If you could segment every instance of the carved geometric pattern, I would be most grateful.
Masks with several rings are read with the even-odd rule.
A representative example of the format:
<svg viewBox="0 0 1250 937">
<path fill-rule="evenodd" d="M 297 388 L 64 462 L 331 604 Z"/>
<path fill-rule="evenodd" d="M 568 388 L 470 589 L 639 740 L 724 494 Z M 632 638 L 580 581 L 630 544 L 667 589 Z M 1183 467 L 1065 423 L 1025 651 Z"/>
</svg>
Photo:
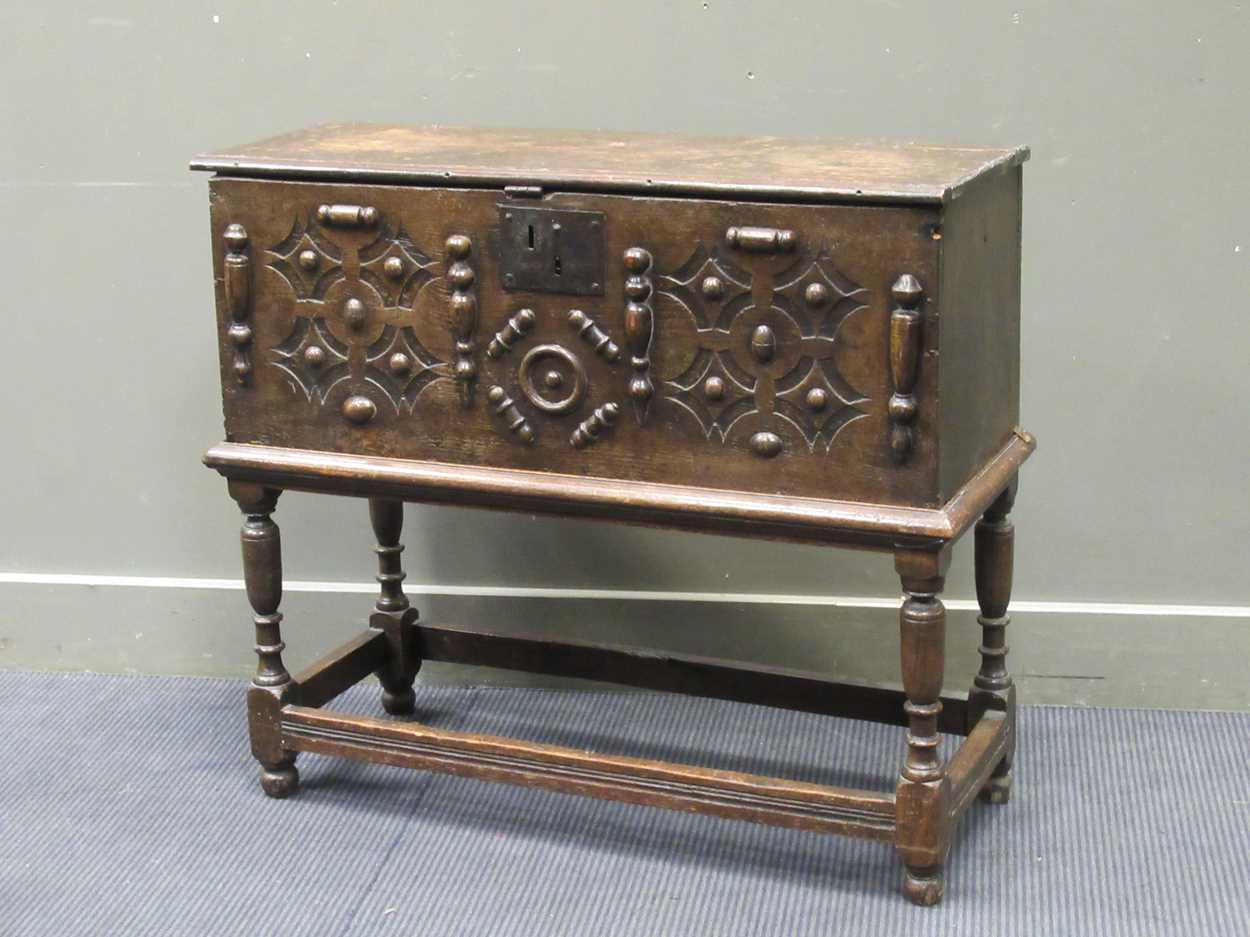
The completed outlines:
<svg viewBox="0 0 1250 937">
<path fill-rule="evenodd" d="M 524 395 L 535 408 L 548 415 L 562 415 L 575 409 L 587 393 L 589 384 L 584 366 L 576 355 L 564 346 L 556 343 L 537 345 L 528 351 L 518 367 L 517 380 Z"/>
<path fill-rule="evenodd" d="M 813 261 L 802 258 L 787 270 L 777 275 L 777 284 L 774 289 L 773 303 L 786 310 L 798 324 L 804 337 L 819 336 L 835 340 L 839 327 L 848 316 L 864 306 L 868 291 L 853 282 L 830 265 L 827 258 L 819 256 Z"/>
<path fill-rule="evenodd" d="M 498 383 L 488 388 L 487 396 L 494 425 L 501 435 L 508 435 L 524 445 L 533 445 L 538 438 L 539 418 L 559 420 L 580 411 L 592 390 L 585 364 L 577 352 L 558 342 L 544 341 L 541 332 L 534 334 L 538 319 L 533 310 L 526 308 L 515 313 L 493 337 L 487 348 L 487 357 L 498 362 L 514 351 L 520 356 L 511 381 L 513 392 Z M 621 411 L 620 404 L 610 401 L 593 409 L 566 437 L 572 449 L 583 449 L 596 443 L 614 426 Z M 602 329 L 581 311 L 571 309 L 566 319 L 572 330 L 590 346 L 586 351 L 595 353 L 609 365 L 620 364 L 621 350 Z M 528 344 L 532 337 L 539 339 L 537 344 Z"/>
<path fill-rule="evenodd" d="M 653 256 L 644 247 L 630 247 L 623 253 L 623 260 L 626 276 L 623 290 L 627 301 L 624 312 L 624 334 L 630 353 L 630 365 L 634 373 L 628 383 L 628 392 L 633 401 L 636 416 L 640 425 L 644 424 L 654 390 L 654 384 L 651 374 L 651 361 L 655 319 L 651 301 L 653 288 L 652 273 Z"/>
<path fill-rule="evenodd" d="M 752 273 L 700 243 L 676 272 L 660 273 L 643 247 L 625 253 L 626 304 L 623 345 L 618 346 L 601 326 L 580 310 L 569 310 L 568 327 L 608 364 L 620 364 L 627 348 L 632 375 L 629 389 L 641 423 L 656 382 L 656 402 L 672 406 L 695 422 L 706 439 L 727 443 L 750 435 L 749 451 L 768 459 L 799 443 L 828 452 L 841 428 L 864 415 L 866 398 L 838 371 L 836 355 L 843 322 L 867 304 L 868 292 L 836 269 L 826 254 L 804 251 L 789 268 L 773 276 L 771 298 L 758 306 L 752 296 Z M 336 338 L 342 327 L 297 305 L 291 332 L 268 356 L 309 401 L 324 405 L 337 384 L 350 378 L 369 385 L 400 414 L 413 411 L 422 393 L 439 380 L 457 380 L 466 406 L 477 375 L 475 335 L 478 319 L 471 241 L 463 235 L 451 235 L 440 261 L 419 250 L 405 230 L 377 217 L 378 235 L 361 249 L 328 241 L 311 215 L 297 216 L 287 237 L 269 249 L 270 266 L 289 283 L 297 301 L 339 304 L 340 282 L 350 278 L 344 308 L 353 302 L 366 310 L 413 310 L 422 287 L 436 278 L 440 263 L 449 286 L 449 327 L 455 350 L 454 361 L 442 361 L 421 344 L 413 325 L 404 325 L 390 312 L 376 338 Z M 529 445 L 537 438 L 526 414 L 558 419 L 579 412 L 591 389 L 579 355 L 559 343 L 531 346 L 518 365 L 516 400 L 500 386 L 492 387 L 489 402 L 502 431 Z M 653 380 L 651 361 L 654 315 L 649 301 L 654 288 L 687 312 L 697 339 L 694 357 L 682 373 L 669 381 Z M 530 309 L 516 311 L 487 346 L 486 357 L 497 361 L 518 345 L 524 350 L 537 318 Z M 591 445 L 615 423 L 621 406 L 613 402 L 576 416 L 569 442 L 575 449 Z M 376 294 L 365 307 L 360 290 Z"/>
<path fill-rule="evenodd" d="M 269 249 L 268 253 L 277 257 L 268 265 L 285 278 L 299 299 L 322 299 L 330 287 L 344 276 L 341 252 L 335 245 L 323 237 L 312 222 L 306 223 L 297 216 L 290 233 L 285 239 Z"/>
<path fill-rule="evenodd" d="M 247 385 L 250 381 L 252 370 L 252 357 L 251 348 L 255 333 L 250 323 L 252 298 L 252 273 L 249 238 L 242 224 L 232 223 L 225 229 L 224 236 L 226 251 L 223 261 L 223 289 L 230 322 L 227 332 L 228 338 L 234 347 L 233 368 L 237 381 L 242 385 Z"/>
<path fill-rule="evenodd" d="M 320 317 L 313 318 L 301 316 L 296 318 L 291 334 L 271 351 L 274 366 L 285 372 L 292 380 L 294 386 L 299 388 L 310 402 L 322 404 L 333 387 L 350 376 L 349 349 L 335 338 L 328 329 L 325 319 Z"/>
<path fill-rule="evenodd" d="M 290 334 L 267 355 L 309 401 L 325 407 L 337 385 L 347 380 L 353 387 L 352 395 L 335 405 L 346 420 L 365 427 L 388 400 L 397 415 L 413 410 L 419 397 L 432 383 L 453 377 L 451 366 L 431 353 L 417 336 L 412 319 L 421 289 L 435 278 L 436 262 L 416 245 L 401 224 L 398 229 L 371 206 L 325 205 L 297 213 L 288 236 L 268 250 L 270 265 L 290 286 L 294 296 L 290 311 L 295 314 Z M 448 271 L 461 306 L 453 309 L 463 330 L 475 310 L 465 308 L 465 282 Z M 376 229 L 376 234 L 336 240 L 328 228 Z M 458 248 L 466 239 L 451 238 Z M 463 336 L 456 349 L 463 352 Z"/>
<path fill-rule="evenodd" d="M 714 247 L 711 253 L 700 243 L 689 259 L 674 274 L 659 276 L 657 290 L 676 299 L 691 313 L 699 330 L 714 328 L 725 330 L 736 315 L 750 303 L 751 275 L 719 255 L 719 248 Z"/>
<path fill-rule="evenodd" d="M 383 221 L 378 239 L 359 251 L 360 277 L 374 287 L 383 298 L 386 308 L 411 307 L 423 286 L 435 277 L 430 269 L 436 262 L 420 250 L 402 227 L 394 235 Z"/>
<path fill-rule="evenodd" d="M 674 380 L 666 382 L 673 391 L 665 398 L 696 418 L 706 438 L 716 438 L 723 443 L 734 422 L 757 411 L 753 395 L 757 384 L 756 380 L 733 366 L 725 366 L 733 360 L 724 352 L 701 348 L 689 368 Z"/>
<path fill-rule="evenodd" d="M 784 448 L 783 428 L 790 428 L 785 437 L 802 439 L 810 451 L 829 450 L 840 429 L 867 413 L 858 406 L 868 400 L 838 372 L 835 356 L 840 326 L 853 312 L 866 307 L 867 291 L 844 276 L 823 256 L 804 256 L 776 277 L 770 305 L 765 309 L 752 304 L 750 275 L 700 245 L 676 273 L 658 277 L 661 292 L 675 300 L 691 315 L 700 346 L 691 364 L 680 376 L 666 382 L 662 399 L 696 420 L 706 438 L 726 442 L 734 425 L 748 416 L 767 428 L 752 435 L 751 450 L 761 457 L 771 458 Z"/>
<path fill-rule="evenodd" d="M 493 360 L 497 360 L 507 353 L 522 339 L 531 331 L 536 321 L 535 315 L 532 309 L 524 308 L 509 318 L 502 329 L 494 334 L 486 349 L 487 356 Z"/>
<path fill-rule="evenodd" d="M 896 304 L 890 319 L 890 354 L 891 376 L 894 390 L 887 407 L 891 422 L 891 449 L 894 460 L 900 464 L 907 461 L 915 442 L 915 429 L 913 425 L 918 411 L 916 392 L 916 379 L 921 357 L 922 321 L 919 304 L 923 296 L 923 287 L 913 274 L 902 274 L 893 285 L 890 292 Z"/>
<path fill-rule="evenodd" d="M 478 307 L 475 289 L 476 272 L 468 261 L 473 248 L 471 238 L 461 234 L 452 234 L 446 239 L 445 246 L 448 259 L 445 275 L 450 288 L 449 303 L 449 326 L 455 341 L 456 357 L 452 373 L 459 385 L 462 403 L 467 409 L 471 404 L 478 370 L 476 361 L 474 336 L 478 322 Z"/>
<path fill-rule="evenodd" d="M 819 360 L 804 357 L 795 369 L 777 382 L 774 406 L 776 415 L 787 420 L 798 430 L 813 451 L 819 446 L 828 452 L 835 436 L 844 426 L 865 414 L 854 405 L 868 400 L 848 384 L 838 372 L 831 357 Z"/>
<path fill-rule="evenodd" d="M 446 363 L 439 360 L 422 345 L 411 326 L 387 325 L 378 340 L 367 349 L 365 357 L 366 367 L 365 380 L 377 387 L 390 401 L 398 414 L 404 410 L 412 412 L 421 393 L 434 382 L 448 377 Z"/>
<path fill-rule="evenodd" d="M 597 354 L 610 364 L 616 364 L 620 359 L 620 349 L 605 331 L 590 317 L 580 310 L 574 309 L 569 312 L 568 320 L 570 325 L 581 337 L 585 341 L 594 348 Z"/>
<path fill-rule="evenodd" d="M 487 398 L 499 422 L 502 422 L 509 432 L 525 445 L 532 445 L 536 438 L 534 431 L 524 416 L 518 409 L 514 401 L 500 385 L 494 385 L 488 389 Z"/>
<path fill-rule="evenodd" d="M 609 402 L 596 408 L 588 418 L 581 422 L 571 435 L 569 441 L 571 446 L 576 449 L 583 449 L 598 442 L 604 432 L 611 429 L 619 416 L 620 408 L 616 402 Z"/>
</svg>

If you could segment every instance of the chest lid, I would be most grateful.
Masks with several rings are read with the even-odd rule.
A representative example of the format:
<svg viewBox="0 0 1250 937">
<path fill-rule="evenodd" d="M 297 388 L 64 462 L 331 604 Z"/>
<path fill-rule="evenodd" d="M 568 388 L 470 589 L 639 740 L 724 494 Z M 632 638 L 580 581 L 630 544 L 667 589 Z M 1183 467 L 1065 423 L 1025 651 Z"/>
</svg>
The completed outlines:
<svg viewBox="0 0 1250 937">
<path fill-rule="evenodd" d="M 887 202 L 944 203 L 958 196 L 963 188 L 979 177 L 1023 162 L 1029 156 L 1027 147 L 996 148 L 887 143 L 843 143 L 789 140 L 775 137 L 708 138 L 608 132 L 486 129 L 347 123 L 326 124 L 195 157 L 190 168 L 230 175 L 343 182 L 349 181 L 466 187 L 536 186 L 560 190 L 749 199 L 882 203 Z"/>
</svg>

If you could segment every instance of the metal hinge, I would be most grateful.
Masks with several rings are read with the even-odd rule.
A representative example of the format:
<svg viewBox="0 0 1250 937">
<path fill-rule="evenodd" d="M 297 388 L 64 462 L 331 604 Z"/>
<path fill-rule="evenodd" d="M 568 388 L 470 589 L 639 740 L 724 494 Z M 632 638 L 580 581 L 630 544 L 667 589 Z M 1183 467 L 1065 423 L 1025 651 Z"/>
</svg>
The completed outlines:
<svg viewBox="0 0 1250 937">
<path fill-rule="evenodd" d="M 508 185 L 504 187 L 504 194 L 511 198 L 529 198 L 527 199 L 541 198 L 543 194 L 542 186 L 532 185 Z"/>
</svg>

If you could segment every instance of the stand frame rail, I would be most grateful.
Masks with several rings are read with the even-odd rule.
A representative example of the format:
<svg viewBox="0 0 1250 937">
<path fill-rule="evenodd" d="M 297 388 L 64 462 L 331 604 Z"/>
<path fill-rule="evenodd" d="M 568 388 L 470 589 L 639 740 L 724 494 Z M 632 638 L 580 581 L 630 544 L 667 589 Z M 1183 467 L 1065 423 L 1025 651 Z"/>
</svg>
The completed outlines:
<svg viewBox="0 0 1250 937">
<path fill-rule="evenodd" d="M 897 834 L 895 794 L 834 787 L 710 768 L 587 751 L 499 737 L 440 729 L 413 722 L 398 722 L 326 712 L 319 708 L 378 669 L 387 657 L 384 634 L 369 629 L 294 676 L 288 704 L 280 709 L 280 736 L 283 749 L 330 755 L 798 829 L 892 842 Z M 710 658 L 666 655 L 618 647 L 470 631 L 446 624 L 417 624 L 423 659 L 477 663 L 550 674 L 566 674 L 654 689 L 861 718 L 894 724 L 902 723 L 901 691 L 853 687 L 801 672 L 753 667 Z M 949 765 L 949 823 L 956 824 L 980 791 L 1008 747 L 1014 728 L 1014 713 L 989 710 L 979 719 Z M 964 733 L 967 710 L 965 697 L 943 698 L 947 717 L 942 731 Z"/>
<path fill-rule="evenodd" d="M 839 682 L 817 673 L 741 663 L 712 657 L 664 653 L 635 648 L 475 630 L 444 623 L 415 622 L 412 626 L 417 633 L 420 660 L 470 664 L 552 676 L 566 676 L 663 692 L 734 701 L 901 726 L 907 724 L 903 691 L 886 687 L 869 687 Z M 321 707 L 383 665 L 388 651 L 383 635 L 372 628 L 347 642 L 293 677 L 301 706 Z M 938 730 L 951 735 L 967 735 L 971 728 L 967 695 L 943 695 Z"/>
<path fill-rule="evenodd" d="M 607 799 L 737 819 L 783 827 L 892 842 L 895 829 L 895 800 L 892 794 L 844 789 L 722 770 L 605 754 L 511 739 L 439 729 L 413 722 L 392 722 L 364 717 L 339 715 L 304 706 L 288 705 L 281 712 L 282 745 L 294 751 L 314 752 Z"/>
<path fill-rule="evenodd" d="M 819 673 L 741 663 L 725 659 L 645 650 L 636 648 L 467 629 L 450 623 L 417 623 L 421 660 L 471 664 L 552 676 L 566 676 L 645 689 L 768 706 L 823 715 L 834 715 L 892 725 L 906 725 L 905 694 L 899 689 L 863 686 L 839 682 Z M 967 695 L 945 695 L 939 725 L 940 732 L 964 736 L 969 731 Z"/>
</svg>

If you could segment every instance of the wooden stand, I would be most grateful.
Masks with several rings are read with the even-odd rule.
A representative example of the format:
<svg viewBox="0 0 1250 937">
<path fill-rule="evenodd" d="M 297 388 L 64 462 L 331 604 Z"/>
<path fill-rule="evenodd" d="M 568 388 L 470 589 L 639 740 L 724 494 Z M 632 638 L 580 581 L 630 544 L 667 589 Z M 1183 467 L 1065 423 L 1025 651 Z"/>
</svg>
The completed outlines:
<svg viewBox="0 0 1250 937">
<path fill-rule="evenodd" d="M 1008 801 L 1015 736 L 1015 695 L 1006 665 L 1005 633 L 1012 572 L 1012 524 L 1006 519 L 1014 498 L 1016 471 L 1034 444 L 1022 433 L 940 511 L 861 509 L 858 521 L 841 530 L 788 527 L 789 540 L 843 540 L 863 546 L 883 536 L 897 541 L 892 551 L 905 595 L 900 615 L 903 692 L 841 684 L 816 674 L 747 665 L 723 660 L 492 632 L 421 622 L 403 593 L 401 564 L 402 488 L 412 500 L 445 500 L 473 483 L 462 473 L 437 478 L 428 465 L 226 444 L 211 449 L 205 461 L 231 478 L 230 491 L 244 513 L 242 540 L 247 593 L 254 610 L 259 664 L 248 698 L 252 749 L 261 766 L 261 787 L 272 797 L 286 797 L 298 788 L 297 753 L 307 751 L 795 828 L 893 842 L 906 868 L 904 894 L 915 903 L 931 906 L 941 898 L 952 831 L 978 794 L 995 804 Z M 846 789 L 433 728 L 421 724 L 333 714 L 320 708 L 372 673 L 381 680 L 383 708 L 394 716 L 414 711 L 413 681 L 423 659 L 474 664 L 619 684 L 908 726 L 906 751 L 895 794 Z M 270 516 L 284 487 L 368 495 L 378 554 L 380 592 L 368 629 L 294 677 L 283 666 L 280 631 L 281 563 L 279 531 Z M 952 543 L 977 517 L 975 569 L 983 632 L 982 666 L 968 695 L 942 695 L 946 614 L 940 599 Z M 702 529 L 733 528 L 752 507 L 740 499 L 734 510 L 710 509 L 691 524 Z M 939 732 L 967 737 L 945 765 L 938 754 Z M 514 489 L 506 506 L 522 506 L 544 496 Z M 588 505 L 565 492 L 568 514 Z M 949 537 L 917 537 L 924 528 L 949 532 Z"/>
</svg>

